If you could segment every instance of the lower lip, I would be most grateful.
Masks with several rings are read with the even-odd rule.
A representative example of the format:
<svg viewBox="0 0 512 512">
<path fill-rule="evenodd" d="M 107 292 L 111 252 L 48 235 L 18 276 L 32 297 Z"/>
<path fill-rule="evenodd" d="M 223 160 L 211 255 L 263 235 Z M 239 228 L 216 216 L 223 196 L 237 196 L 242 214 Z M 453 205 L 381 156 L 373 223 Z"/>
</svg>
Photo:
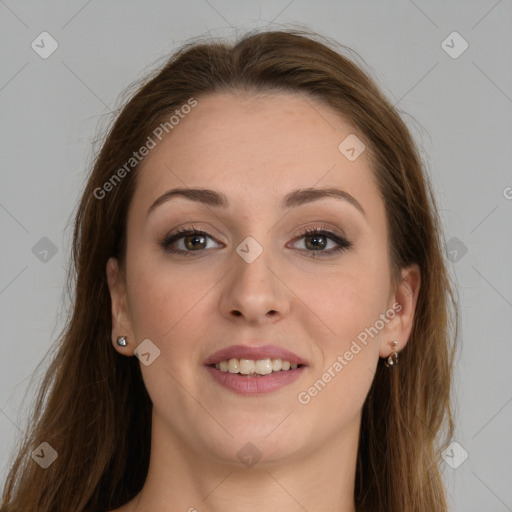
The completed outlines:
<svg viewBox="0 0 512 512">
<path fill-rule="evenodd" d="M 301 375 L 305 368 L 304 366 L 291 370 L 282 371 L 263 376 L 249 376 L 238 374 L 234 374 L 227 372 L 223 372 L 212 367 L 206 366 L 207 371 L 221 385 L 230 390 L 242 395 L 257 395 L 276 391 L 288 385 L 294 381 Z"/>
</svg>

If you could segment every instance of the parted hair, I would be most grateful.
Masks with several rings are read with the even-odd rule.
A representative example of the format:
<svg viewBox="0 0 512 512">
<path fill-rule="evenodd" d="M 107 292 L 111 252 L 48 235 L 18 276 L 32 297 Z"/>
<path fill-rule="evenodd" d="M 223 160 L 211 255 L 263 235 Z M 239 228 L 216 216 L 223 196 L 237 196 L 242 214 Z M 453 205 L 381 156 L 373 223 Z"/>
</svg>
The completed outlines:
<svg viewBox="0 0 512 512">
<path fill-rule="evenodd" d="M 101 200 L 96 193 L 147 139 L 156 127 L 192 98 L 228 91 L 261 92 L 292 92 L 323 103 L 348 121 L 368 146 L 372 171 L 385 204 L 392 277 L 398 283 L 400 269 L 414 263 L 420 266 L 421 282 L 412 332 L 396 367 L 391 371 L 380 361 L 363 409 L 357 461 L 354 501 L 358 512 L 447 512 L 447 505 L 440 467 L 440 452 L 452 435 L 453 425 L 450 402 L 450 385 L 457 326 L 457 315 L 454 291 L 446 266 L 441 226 L 432 187 L 413 138 L 400 114 L 355 59 L 349 49 L 305 29 L 248 32 L 234 42 L 200 38 L 182 45 L 166 62 L 142 81 L 115 113 L 94 160 L 74 216 L 72 250 L 68 279 L 72 297 L 69 316 L 55 343 L 55 351 L 34 400 L 29 425 L 14 456 L 3 490 L 2 512 L 106 512 L 127 503 L 141 490 L 147 475 L 150 451 L 152 403 L 143 383 L 138 358 L 127 358 L 113 350 L 110 296 L 105 271 L 110 256 L 125 261 L 127 211 L 136 186 L 138 164 Z M 31 457 L 32 450 L 47 441 L 59 455 L 47 469 L 42 469 Z"/>
</svg>

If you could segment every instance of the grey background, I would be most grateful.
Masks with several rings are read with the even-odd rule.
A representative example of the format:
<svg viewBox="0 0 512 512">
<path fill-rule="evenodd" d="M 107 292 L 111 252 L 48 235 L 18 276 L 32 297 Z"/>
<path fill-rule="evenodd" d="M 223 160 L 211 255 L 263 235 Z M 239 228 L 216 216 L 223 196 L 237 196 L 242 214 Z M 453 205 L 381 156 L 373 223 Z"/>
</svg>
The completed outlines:
<svg viewBox="0 0 512 512">
<path fill-rule="evenodd" d="M 0 144 L 2 185 L 0 191 L 1 266 L 0 271 L 0 439 L 0 475 L 3 479 L 31 398 L 22 401 L 33 372 L 64 325 L 67 303 L 63 294 L 72 232 L 66 226 L 78 200 L 92 155 L 91 143 L 127 85 L 161 62 L 168 53 L 193 36 L 208 34 L 230 37 L 251 27 L 305 25 L 356 50 L 365 60 L 372 75 L 401 111 L 420 146 L 437 192 L 454 276 L 458 284 L 462 326 L 455 384 L 457 432 L 454 439 L 470 456 L 456 469 L 442 462 L 453 512 L 512 511 L 512 341 L 512 220 L 512 105 L 512 5 L 509 0 L 455 1 L 317 1 L 293 0 L 237 2 L 231 0 L 153 1 L 26 1 L 0 0 L 0 32 L 2 55 L 0 73 Z M 48 59 L 42 59 L 30 46 L 42 31 L 48 31 L 60 46 Z M 465 53 L 454 59 L 443 50 L 440 43 L 455 30 L 470 44 Z M 453 465 L 462 460 L 459 447 L 449 454 Z M 56 254 L 40 252 L 48 246 L 45 236 L 55 245 Z"/>
</svg>

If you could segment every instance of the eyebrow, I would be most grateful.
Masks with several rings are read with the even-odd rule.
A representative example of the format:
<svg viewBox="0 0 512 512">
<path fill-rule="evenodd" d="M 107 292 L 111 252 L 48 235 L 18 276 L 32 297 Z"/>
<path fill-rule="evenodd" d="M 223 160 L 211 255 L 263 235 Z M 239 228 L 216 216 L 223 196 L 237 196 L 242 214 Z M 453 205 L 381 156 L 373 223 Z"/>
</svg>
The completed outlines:
<svg viewBox="0 0 512 512">
<path fill-rule="evenodd" d="M 280 204 L 280 209 L 288 209 L 323 199 L 328 198 L 334 198 L 343 200 L 349 203 L 362 213 L 366 218 L 366 212 L 358 201 L 351 195 L 347 192 L 339 189 L 330 187 L 331 188 L 308 188 L 295 190 L 286 195 Z M 214 190 L 201 188 L 174 188 L 166 192 L 155 200 L 148 210 L 147 217 L 159 206 L 167 202 L 174 197 L 181 197 L 213 207 L 227 208 L 229 204 L 227 197 L 222 193 Z"/>
</svg>

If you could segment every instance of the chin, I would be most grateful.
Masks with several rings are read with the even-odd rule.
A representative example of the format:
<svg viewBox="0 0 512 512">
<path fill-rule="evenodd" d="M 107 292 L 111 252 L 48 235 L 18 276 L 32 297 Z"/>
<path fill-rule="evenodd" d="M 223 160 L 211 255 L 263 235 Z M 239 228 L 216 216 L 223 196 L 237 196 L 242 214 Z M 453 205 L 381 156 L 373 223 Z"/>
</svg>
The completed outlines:
<svg viewBox="0 0 512 512">
<path fill-rule="evenodd" d="M 213 457 L 226 464 L 241 467 L 251 467 L 256 463 L 261 466 L 278 464 L 283 461 L 293 458 L 314 445 L 318 436 L 305 422 L 297 422 L 297 417 L 292 421 L 293 411 L 287 419 L 288 411 L 282 410 L 280 415 L 257 413 L 252 413 L 254 417 L 249 419 L 246 415 L 232 416 L 229 421 L 221 422 L 227 431 L 220 429 L 216 429 L 214 434 L 211 429 L 203 432 L 196 437 L 202 438 L 202 445 Z"/>
</svg>

